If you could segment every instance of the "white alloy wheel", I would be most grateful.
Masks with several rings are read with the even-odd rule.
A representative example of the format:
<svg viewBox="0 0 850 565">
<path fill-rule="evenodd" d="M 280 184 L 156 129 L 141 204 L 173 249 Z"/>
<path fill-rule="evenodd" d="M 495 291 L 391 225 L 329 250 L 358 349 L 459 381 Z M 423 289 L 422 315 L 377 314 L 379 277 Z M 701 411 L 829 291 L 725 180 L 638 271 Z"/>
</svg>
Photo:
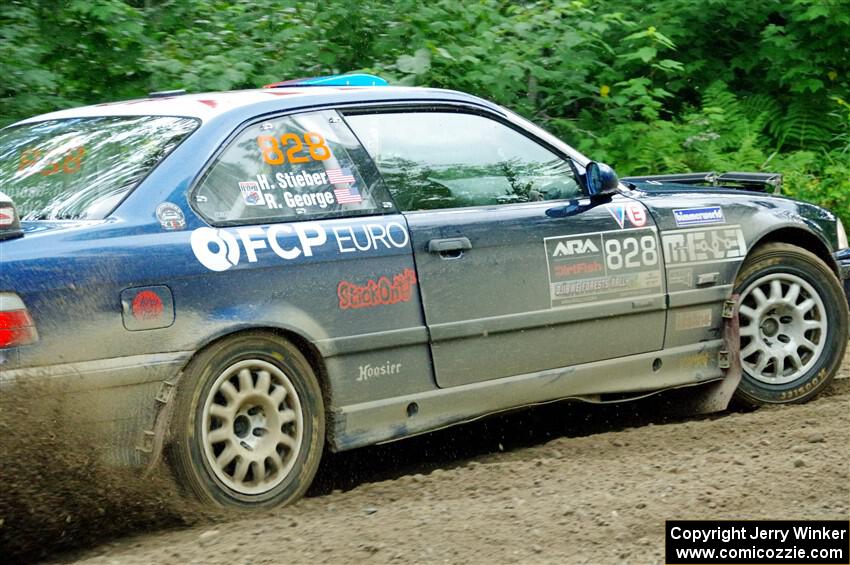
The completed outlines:
<svg viewBox="0 0 850 565">
<path fill-rule="evenodd" d="M 800 277 L 790 273 L 774 273 L 762 277 L 752 283 L 742 292 L 740 309 L 741 357 L 743 368 L 755 379 L 768 384 L 782 384 L 794 381 L 807 372 L 818 360 L 823 351 L 827 333 L 827 320 L 824 303 L 816 289 Z"/>
<path fill-rule="evenodd" d="M 289 378 L 276 365 L 257 359 L 242 360 L 227 368 L 216 380 L 207 395 L 203 410 L 203 443 L 205 456 L 216 477 L 228 487 L 243 495 L 253 495 L 267 492 L 281 483 L 292 469 L 302 444 L 303 418 L 300 400 Z"/>
</svg>

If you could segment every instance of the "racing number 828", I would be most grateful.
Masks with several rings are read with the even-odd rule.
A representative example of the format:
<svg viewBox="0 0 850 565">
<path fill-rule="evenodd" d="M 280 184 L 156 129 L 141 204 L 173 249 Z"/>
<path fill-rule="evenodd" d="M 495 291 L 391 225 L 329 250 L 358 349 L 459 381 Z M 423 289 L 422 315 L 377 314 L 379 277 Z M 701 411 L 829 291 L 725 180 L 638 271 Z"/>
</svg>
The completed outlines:
<svg viewBox="0 0 850 565">
<path fill-rule="evenodd" d="M 270 135 L 261 135 L 257 137 L 257 144 L 262 153 L 263 161 L 270 165 L 281 165 L 287 161 L 293 164 L 306 163 L 311 160 L 322 161 L 331 158 L 331 151 L 323 137 L 315 132 L 305 132 L 301 138 L 292 132 L 281 135 L 279 139 Z M 297 155 L 303 151 L 305 142 L 310 156 Z M 303 137 L 304 142 L 300 141 Z"/>
<path fill-rule="evenodd" d="M 658 262 L 657 242 L 654 236 L 648 235 L 639 238 L 635 237 L 629 237 L 622 239 L 609 239 L 605 241 L 606 261 L 609 270 L 618 270 L 624 268 L 635 268 L 643 266 L 655 266 Z"/>
</svg>

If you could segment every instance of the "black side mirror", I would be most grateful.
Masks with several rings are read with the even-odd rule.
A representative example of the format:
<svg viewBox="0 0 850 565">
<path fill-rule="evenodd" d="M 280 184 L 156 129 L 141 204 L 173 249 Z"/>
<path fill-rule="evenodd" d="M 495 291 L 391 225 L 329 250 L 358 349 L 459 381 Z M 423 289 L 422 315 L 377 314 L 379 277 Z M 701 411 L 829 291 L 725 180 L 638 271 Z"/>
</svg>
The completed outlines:
<svg viewBox="0 0 850 565">
<path fill-rule="evenodd" d="M 0 241 L 13 238 L 19 237 L 23 235 L 20 224 L 20 220 L 12 199 L 2 192 L 0 192 Z"/>
<path fill-rule="evenodd" d="M 617 191 L 619 184 L 619 180 L 613 169 L 608 165 L 591 161 L 585 166 L 586 172 L 585 176 L 587 189 L 589 196 L 594 197 L 613 194 Z"/>
</svg>

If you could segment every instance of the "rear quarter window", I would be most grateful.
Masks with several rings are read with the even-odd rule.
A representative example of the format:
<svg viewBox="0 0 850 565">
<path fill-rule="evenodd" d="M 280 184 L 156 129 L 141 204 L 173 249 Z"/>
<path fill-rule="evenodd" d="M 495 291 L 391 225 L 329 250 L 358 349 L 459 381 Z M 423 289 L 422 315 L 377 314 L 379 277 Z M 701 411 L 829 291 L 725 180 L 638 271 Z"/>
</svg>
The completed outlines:
<svg viewBox="0 0 850 565">
<path fill-rule="evenodd" d="M 321 111 L 267 119 L 249 126 L 235 136 L 202 177 L 192 197 L 196 210 L 213 225 L 224 225 L 279 222 L 294 220 L 366 215 L 393 211 L 393 204 L 384 190 L 379 176 L 365 151 L 335 111 Z"/>
</svg>

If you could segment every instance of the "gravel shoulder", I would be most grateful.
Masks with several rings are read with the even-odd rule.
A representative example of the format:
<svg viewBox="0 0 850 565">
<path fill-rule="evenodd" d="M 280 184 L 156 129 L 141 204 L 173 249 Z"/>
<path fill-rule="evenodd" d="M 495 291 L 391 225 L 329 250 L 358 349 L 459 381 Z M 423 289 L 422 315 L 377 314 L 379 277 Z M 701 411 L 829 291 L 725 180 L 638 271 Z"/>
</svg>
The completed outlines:
<svg viewBox="0 0 850 565">
<path fill-rule="evenodd" d="M 202 520 L 193 527 L 160 531 L 117 539 L 81 553 L 60 555 L 59 562 L 98 563 L 371 563 L 663 563 L 663 525 L 666 519 L 850 519 L 850 378 L 841 378 L 823 396 L 808 404 L 677 420 L 664 417 L 666 399 L 607 408 L 557 404 L 491 419 L 402 442 L 326 457 L 311 496 L 293 506 L 261 515 L 234 515 Z M 845 359 L 841 376 L 850 377 L 850 353 Z"/>
</svg>

